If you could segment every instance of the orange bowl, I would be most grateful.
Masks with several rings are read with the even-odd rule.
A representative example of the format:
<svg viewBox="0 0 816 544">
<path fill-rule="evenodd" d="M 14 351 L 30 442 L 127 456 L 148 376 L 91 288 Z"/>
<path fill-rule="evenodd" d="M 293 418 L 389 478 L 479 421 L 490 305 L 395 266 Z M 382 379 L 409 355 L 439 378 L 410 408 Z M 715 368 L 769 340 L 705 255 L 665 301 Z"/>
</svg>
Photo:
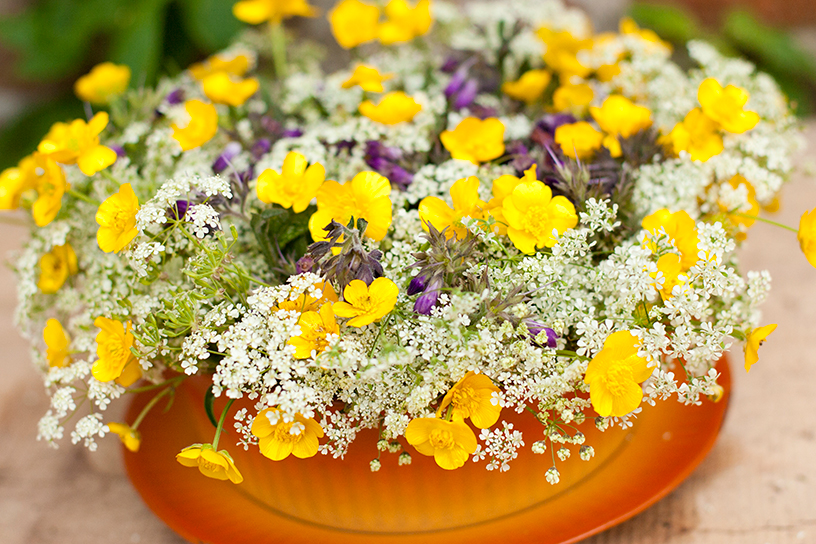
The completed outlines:
<svg viewBox="0 0 816 544">
<path fill-rule="evenodd" d="M 541 544 L 574 542 L 628 519 L 666 495 L 691 473 L 712 447 L 724 417 L 730 393 L 730 371 L 724 358 L 718 365 L 725 394 L 718 404 L 704 399 L 701 406 L 684 406 L 671 399 L 651 407 L 646 404 L 631 429 L 612 428 L 600 433 L 590 420 L 579 427 L 596 454 L 588 463 L 578 459 L 577 446 L 571 447 L 572 458 L 558 464 L 561 482 L 550 486 L 544 475 L 552 465 L 551 451 L 539 456 L 530 451 L 531 442 L 544 438 L 542 425 L 530 414 L 502 413 L 524 434 L 525 444 L 507 472 L 486 471 L 484 462 L 470 463 L 455 471 L 444 471 L 431 459 L 406 446 L 414 461 L 408 466 L 398 466 L 397 455 L 382 453 L 380 472 L 372 473 L 368 463 L 378 455 L 376 430 L 360 432 L 343 461 L 320 455 L 304 460 L 291 457 L 277 463 L 262 456 L 255 447 L 247 451 L 235 444 L 235 431 L 222 435 L 220 448 L 229 450 L 245 479 L 241 484 L 212 480 L 175 462 L 175 454 L 190 444 L 211 442 L 215 431 L 203 408 L 203 396 L 210 382 L 205 377 L 186 380 L 177 392 L 175 402 L 166 414 L 154 409 L 141 424 L 142 446 L 140 453 L 124 452 L 130 479 L 147 504 L 166 524 L 188 541 L 220 544 L 261 543 L 432 543 L 513 541 Z M 131 422 L 152 396 L 145 393 L 135 396 L 127 419 Z M 225 398 L 216 401 L 216 414 L 224 406 Z"/>
</svg>

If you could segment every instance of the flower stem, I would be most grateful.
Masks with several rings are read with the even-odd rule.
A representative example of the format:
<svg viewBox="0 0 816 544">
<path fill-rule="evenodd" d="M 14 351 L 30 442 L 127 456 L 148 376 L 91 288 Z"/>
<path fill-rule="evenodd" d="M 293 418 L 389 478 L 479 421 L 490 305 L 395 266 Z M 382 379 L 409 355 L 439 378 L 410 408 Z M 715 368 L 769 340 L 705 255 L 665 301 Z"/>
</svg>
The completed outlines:
<svg viewBox="0 0 816 544">
<path fill-rule="evenodd" d="M 798 233 L 798 229 L 796 229 L 787 225 L 764 218 L 749 214 L 738 212 L 733 212 L 728 215 L 730 215 L 750 219 L 756 220 L 762 222 L 781 228 L 797 233 Z"/>
<path fill-rule="evenodd" d="M 156 404 L 161 398 L 167 395 L 171 392 L 175 391 L 175 386 L 170 386 L 165 389 L 152 398 L 145 406 L 139 414 L 134 422 L 131 426 L 132 430 L 136 430 L 143 420 L 147 414 Z"/>
<path fill-rule="evenodd" d="M 384 330 L 390 322 L 393 312 L 390 312 L 387 316 L 385 320 L 382 322 L 377 335 L 368 353 L 369 358 L 372 355 L 376 348 L 382 335 Z"/>
<path fill-rule="evenodd" d="M 230 399 L 227 404 L 223 410 L 218 423 L 212 445 L 214 451 L 218 452 L 217 448 L 220 437 L 227 412 L 235 401 L 235 399 Z"/>
<path fill-rule="evenodd" d="M 274 70 L 276 78 L 280 81 L 286 77 L 286 38 L 281 20 L 276 22 L 270 22 L 270 32 Z"/>
<path fill-rule="evenodd" d="M 94 205 L 98 207 L 100 204 L 100 202 L 72 189 L 68 189 L 66 192 L 70 195 L 78 199 L 90 204 Z"/>
</svg>

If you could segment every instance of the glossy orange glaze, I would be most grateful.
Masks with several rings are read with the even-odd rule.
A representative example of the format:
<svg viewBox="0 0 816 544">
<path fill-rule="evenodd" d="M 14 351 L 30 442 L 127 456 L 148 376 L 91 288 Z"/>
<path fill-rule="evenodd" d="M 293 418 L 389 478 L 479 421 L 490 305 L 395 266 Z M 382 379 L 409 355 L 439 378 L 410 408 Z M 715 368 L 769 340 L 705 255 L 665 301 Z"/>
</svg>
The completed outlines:
<svg viewBox="0 0 816 544">
<path fill-rule="evenodd" d="M 470 463 L 455 471 L 445 471 L 407 445 L 414 461 L 409 466 L 397 466 L 397 454 L 382 453 L 382 470 L 372 474 L 368 463 L 377 456 L 375 431 L 361 432 L 343 461 L 320 455 L 305 461 L 291 457 L 277 463 L 265 458 L 253 447 L 248 452 L 237 446 L 230 413 L 226 421 L 230 434 L 222 436 L 220 448 L 229 450 L 245 480 L 239 485 L 210 479 L 175 462 L 175 453 L 195 442 L 211 442 L 214 430 L 203 409 L 203 395 L 210 381 L 204 377 L 187 380 L 178 392 L 172 408 L 165 414 L 155 409 L 140 426 L 143 440 L 140 453 L 124 452 L 129 476 L 147 504 L 164 522 L 189 541 L 218 544 L 263 543 L 432 543 L 513 541 L 541 544 L 574 542 L 628 519 L 666 495 L 691 473 L 712 447 L 726 412 L 730 391 L 730 372 L 724 359 L 718 367 L 726 394 L 718 404 L 704 399 L 702 406 L 684 406 L 673 400 L 644 407 L 633 428 L 625 431 L 617 428 L 600 433 L 591 420 L 579 427 L 595 450 L 595 457 L 587 463 L 578 459 L 578 447 L 571 447 L 572 458 L 557 464 L 562 481 L 553 487 L 545 481 L 545 472 L 552 464 L 551 452 L 536 456 L 529 450 L 532 442 L 543 438 L 542 427 L 531 414 L 502 413 L 524 433 L 525 444 L 508 472 L 486 471 L 484 462 Z M 128 421 L 132 421 L 151 394 L 140 394 L 131 405 Z M 216 414 L 224 406 L 224 398 L 216 401 Z"/>
</svg>

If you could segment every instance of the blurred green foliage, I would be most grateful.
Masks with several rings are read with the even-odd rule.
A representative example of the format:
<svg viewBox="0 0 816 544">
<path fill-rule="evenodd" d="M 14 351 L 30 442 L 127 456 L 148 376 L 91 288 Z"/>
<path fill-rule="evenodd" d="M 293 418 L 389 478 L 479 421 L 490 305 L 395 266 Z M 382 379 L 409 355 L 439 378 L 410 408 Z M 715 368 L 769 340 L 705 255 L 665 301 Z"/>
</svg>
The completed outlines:
<svg viewBox="0 0 816 544">
<path fill-rule="evenodd" d="M 82 104 L 73 95 L 71 85 L 76 78 L 89 70 L 93 65 L 106 60 L 130 66 L 132 73 L 131 86 L 153 85 L 161 73 L 176 73 L 193 62 L 226 46 L 243 25 L 230 13 L 234 0 L 41 0 L 20 14 L 0 20 L 0 41 L 20 54 L 16 70 L 21 79 L 42 82 L 63 81 L 64 95 L 30 108 L 6 126 L 0 135 L 0 169 L 13 165 L 24 155 L 31 152 L 54 121 L 66 120 L 83 115 Z"/>
<path fill-rule="evenodd" d="M 630 9 L 630 15 L 640 26 L 654 30 L 658 35 L 674 44 L 678 54 L 684 54 L 686 41 L 703 38 L 713 44 L 725 55 L 745 57 L 755 63 L 758 69 L 773 76 L 787 95 L 796 114 L 801 117 L 814 114 L 816 104 L 816 59 L 797 45 L 788 33 L 764 24 L 746 10 L 733 10 L 728 12 L 720 28 L 714 29 L 705 28 L 689 12 L 677 7 L 644 3 L 634 3 Z"/>
</svg>

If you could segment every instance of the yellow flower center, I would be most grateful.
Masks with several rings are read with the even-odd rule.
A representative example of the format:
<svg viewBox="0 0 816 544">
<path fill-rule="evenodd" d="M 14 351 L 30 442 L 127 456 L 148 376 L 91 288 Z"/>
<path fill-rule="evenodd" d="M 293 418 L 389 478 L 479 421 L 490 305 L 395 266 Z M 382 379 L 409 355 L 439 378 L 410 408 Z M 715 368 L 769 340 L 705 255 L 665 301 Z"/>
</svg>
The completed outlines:
<svg viewBox="0 0 816 544">
<path fill-rule="evenodd" d="M 127 210 L 123 208 L 117 208 L 114 214 L 111 219 L 111 227 L 117 230 L 125 231 L 127 228 L 128 223 L 133 220 L 134 216 Z"/>
<path fill-rule="evenodd" d="M 605 376 L 601 378 L 602 382 L 607 390 L 614 396 L 622 396 L 625 392 L 627 384 L 631 384 L 635 381 L 633 375 L 632 366 L 626 362 L 635 355 L 614 364 L 609 368 Z"/>
<path fill-rule="evenodd" d="M 429 435 L 429 441 L 434 449 L 452 449 L 455 445 L 455 441 L 453 435 L 450 431 L 441 429 L 433 429 Z"/>
<path fill-rule="evenodd" d="M 287 443 L 296 442 L 300 440 L 304 434 L 303 432 L 305 428 L 302 423 L 294 422 L 284 423 L 286 422 L 281 422 L 274 426 L 272 431 L 271 436 L 275 441 Z"/>
<path fill-rule="evenodd" d="M 369 312 L 375 305 L 370 295 L 365 295 L 356 300 L 353 305 L 354 307 L 364 313 Z"/>
<path fill-rule="evenodd" d="M 451 402 L 454 407 L 462 411 L 466 411 L 468 415 L 472 414 L 477 411 L 480 403 L 473 388 L 469 385 L 462 385 L 454 390 L 453 397 Z"/>
<path fill-rule="evenodd" d="M 542 238 L 551 233 L 552 229 L 551 215 L 547 206 L 535 205 L 528 208 L 524 217 L 524 230 L 528 232 L 537 238 Z"/>
</svg>

